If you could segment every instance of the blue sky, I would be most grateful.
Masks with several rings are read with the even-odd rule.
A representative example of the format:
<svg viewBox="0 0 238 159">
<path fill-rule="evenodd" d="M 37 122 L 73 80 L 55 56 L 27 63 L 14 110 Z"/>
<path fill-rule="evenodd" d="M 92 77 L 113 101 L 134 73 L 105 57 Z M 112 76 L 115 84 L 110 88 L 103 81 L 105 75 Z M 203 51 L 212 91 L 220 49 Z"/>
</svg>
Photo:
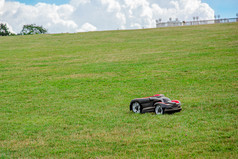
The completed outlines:
<svg viewBox="0 0 238 159">
<path fill-rule="evenodd" d="M 221 18 L 234 18 L 238 12 L 238 0 L 159 0 L 0 0 L 0 21 L 7 23 L 10 29 L 16 33 L 20 32 L 24 24 L 35 24 L 45 26 L 48 30 L 49 33 L 77 32 L 110 30 L 129 29 L 154 28 L 156 25 L 156 19 L 160 19 L 164 22 L 167 22 L 171 17 L 174 21 L 177 17 L 180 21 L 192 21 L 194 16 L 198 16 L 200 20 L 209 20 L 214 19 L 214 15 L 220 15 Z M 21 2 L 16 4 L 14 1 Z"/>
<path fill-rule="evenodd" d="M 27 4 L 34 5 L 40 2 L 48 3 L 53 4 L 60 5 L 61 4 L 65 4 L 69 3 L 70 0 L 7 0 L 10 1 L 16 1 Z"/>
<path fill-rule="evenodd" d="M 202 0 L 202 2 L 208 3 L 213 10 L 214 8 L 215 14 L 216 15 L 220 15 L 222 19 L 223 18 L 232 18 L 236 17 L 236 13 L 238 13 L 238 0 Z"/>
<path fill-rule="evenodd" d="M 222 19 L 223 18 L 231 18 L 236 17 L 236 13 L 238 13 L 238 0 L 202 0 L 202 2 L 208 3 L 213 10 L 214 8 L 215 14 L 216 15 L 220 15 Z M 69 3 L 70 0 L 10 0 L 13 1 L 18 1 L 22 3 L 33 5 L 37 4 L 38 2 L 42 2 L 47 3 L 59 5 L 61 4 L 65 4 Z"/>
<path fill-rule="evenodd" d="M 61 4 L 65 4 L 69 3 L 70 0 L 8 0 L 11 1 L 18 1 L 22 3 L 33 5 L 34 5 L 40 2 L 48 3 L 53 4 L 60 5 Z"/>
</svg>

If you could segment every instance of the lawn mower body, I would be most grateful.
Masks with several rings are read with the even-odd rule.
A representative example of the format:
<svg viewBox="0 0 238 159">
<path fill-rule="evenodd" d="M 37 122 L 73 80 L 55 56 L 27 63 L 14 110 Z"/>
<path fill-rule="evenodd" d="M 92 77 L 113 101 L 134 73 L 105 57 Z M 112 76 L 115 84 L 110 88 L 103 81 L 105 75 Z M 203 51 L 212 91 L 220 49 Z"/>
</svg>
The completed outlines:
<svg viewBox="0 0 238 159">
<path fill-rule="evenodd" d="M 130 110 L 136 113 L 154 112 L 155 112 L 156 107 L 159 106 L 162 112 L 161 113 L 163 114 L 167 112 L 173 112 L 180 111 L 182 110 L 181 103 L 180 101 L 176 100 L 171 100 L 163 95 L 164 94 L 156 94 L 156 95 L 148 97 L 140 98 L 133 99 L 130 103 Z"/>
</svg>

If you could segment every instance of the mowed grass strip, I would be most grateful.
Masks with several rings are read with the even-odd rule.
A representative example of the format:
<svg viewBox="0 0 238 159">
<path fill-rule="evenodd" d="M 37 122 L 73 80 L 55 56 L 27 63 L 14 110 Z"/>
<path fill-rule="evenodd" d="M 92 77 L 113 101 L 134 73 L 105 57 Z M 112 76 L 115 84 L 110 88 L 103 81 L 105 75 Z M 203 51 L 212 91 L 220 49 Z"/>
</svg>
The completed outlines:
<svg viewBox="0 0 238 159">
<path fill-rule="evenodd" d="M 0 158 L 7 158 L 144 158 L 238 158 L 237 142 L 238 70 L 238 22 L 229 24 L 221 24 L 198 26 L 166 28 L 135 30 L 95 32 L 68 34 L 0 37 L 0 130 Z M 172 99 L 177 99 L 182 102 L 183 112 L 158 116 L 153 113 L 141 114 L 134 114 L 128 110 L 130 101 L 135 98 L 153 95 L 161 92 Z"/>
</svg>

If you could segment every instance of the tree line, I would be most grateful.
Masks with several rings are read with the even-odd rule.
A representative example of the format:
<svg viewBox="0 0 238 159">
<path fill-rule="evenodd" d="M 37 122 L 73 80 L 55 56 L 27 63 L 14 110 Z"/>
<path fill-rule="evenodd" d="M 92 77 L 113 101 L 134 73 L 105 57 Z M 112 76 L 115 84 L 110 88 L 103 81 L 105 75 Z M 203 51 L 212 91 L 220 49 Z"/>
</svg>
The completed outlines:
<svg viewBox="0 0 238 159">
<path fill-rule="evenodd" d="M 20 33 L 18 34 L 17 35 L 27 35 L 40 34 L 45 34 L 47 33 L 47 29 L 46 29 L 42 26 L 38 26 L 35 24 L 30 24 L 28 25 L 23 25 L 23 27 Z M 16 34 L 15 34 L 11 32 L 10 31 L 6 24 L 2 23 L 0 23 L 0 36 L 12 36 L 16 35 Z"/>
</svg>

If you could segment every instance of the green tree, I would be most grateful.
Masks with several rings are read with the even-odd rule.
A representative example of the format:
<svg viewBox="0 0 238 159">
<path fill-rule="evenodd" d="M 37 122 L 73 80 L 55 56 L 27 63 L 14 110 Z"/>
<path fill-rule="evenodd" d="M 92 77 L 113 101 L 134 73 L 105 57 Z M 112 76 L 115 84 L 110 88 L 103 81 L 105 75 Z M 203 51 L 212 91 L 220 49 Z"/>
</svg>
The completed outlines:
<svg viewBox="0 0 238 159">
<path fill-rule="evenodd" d="M 0 36 L 4 36 L 15 35 L 9 31 L 9 29 L 6 24 L 0 23 Z"/>
<path fill-rule="evenodd" d="M 28 25 L 24 25 L 22 30 L 20 34 L 25 35 L 39 34 L 43 34 L 47 33 L 47 30 L 41 26 L 37 26 L 36 24 L 32 24 Z"/>
</svg>

